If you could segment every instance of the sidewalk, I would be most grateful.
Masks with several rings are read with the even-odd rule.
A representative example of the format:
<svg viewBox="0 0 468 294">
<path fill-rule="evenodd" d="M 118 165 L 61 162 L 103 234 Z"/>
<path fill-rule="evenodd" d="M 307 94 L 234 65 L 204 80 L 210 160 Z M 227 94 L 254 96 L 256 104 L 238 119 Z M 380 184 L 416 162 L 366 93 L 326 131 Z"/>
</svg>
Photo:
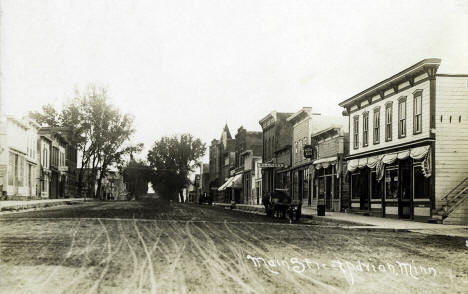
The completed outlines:
<svg viewBox="0 0 468 294">
<path fill-rule="evenodd" d="M 321 220 L 327 222 L 334 222 L 339 223 L 350 229 L 386 230 L 401 231 L 409 231 L 427 234 L 464 237 L 468 238 L 468 226 L 456 225 L 450 225 L 427 223 L 408 220 L 366 216 L 351 213 L 333 212 L 329 212 L 327 211 L 325 216 L 317 216 L 317 210 L 311 207 L 303 206 L 302 209 L 302 215 L 317 220 Z M 236 204 L 236 209 L 254 213 L 265 212 L 263 205 L 256 205 Z M 220 206 L 229 207 L 231 204 L 221 203 L 213 203 L 213 205 Z"/>
<path fill-rule="evenodd" d="M 20 201 L 22 200 L 14 201 L 10 200 L 0 201 L 0 212 L 9 211 L 14 211 L 26 209 L 41 208 L 54 206 L 72 204 L 84 202 L 84 198 L 67 198 L 65 199 L 55 199 L 33 200 L 26 200 Z"/>
</svg>

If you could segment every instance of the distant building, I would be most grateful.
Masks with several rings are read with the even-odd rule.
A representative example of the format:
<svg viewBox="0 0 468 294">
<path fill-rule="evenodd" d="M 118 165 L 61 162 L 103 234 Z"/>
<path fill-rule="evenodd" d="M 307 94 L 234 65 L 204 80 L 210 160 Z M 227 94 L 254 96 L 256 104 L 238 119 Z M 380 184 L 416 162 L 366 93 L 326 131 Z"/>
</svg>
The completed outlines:
<svg viewBox="0 0 468 294">
<path fill-rule="evenodd" d="M 274 191 L 274 189 L 287 189 L 289 192 L 291 188 L 290 176 L 291 158 L 292 125 L 287 120 L 288 117 L 292 115 L 292 113 L 281 113 L 273 111 L 259 121 L 263 131 L 262 163 L 259 165 L 262 169 L 262 190 L 263 195 Z"/>
<path fill-rule="evenodd" d="M 66 164 L 66 154 L 67 146 L 69 143 L 63 134 L 57 130 L 53 128 L 46 127 L 39 129 L 39 135 L 48 137 L 50 141 L 50 157 L 48 157 L 49 163 L 50 174 L 49 181 L 50 179 L 49 190 L 49 198 L 55 199 L 56 198 L 65 198 L 65 189 L 67 181 L 68 167 Z"/>
<path fill-rule="evenodd" d="M 11 116 L 0 117 L 0 134 L 1 138 L 0 155 L 0 184 L 2 192 L 8 199 L 33 199 L 39 197 L 37 187 L 38 181 L 37 140 L 37 130 L 39 125 L 32 120 L 27 118 L 21 119 Z"/>
<path fill-rule="evenodd" d="M 201 196 L 206 197 L 210 194 L 210 169 L 209 164 L 204 163 L 201 165 L 200 172 L 200 178 L 201 176 L 200 183 L 200 188 Z"/>
<path fill-rule="evenodd" d="M 222 132 L 219 140 L 213 139 L 210 148 L 210 161 L 209 165 L 210 171 L 210 188 L 212 198 L 214 202 L 229 202 L 231 198 L 231 186 L 226 189 L 226 185 L 231 177 L 231 172 L 235 167 L 235 142 L 230 133 L 227 123 Z"/>
<path fill-rule="evenodd" d="M 234 176 L 240 175 L 239 179 L 241 184 L 239 188 L 234 190 L 233 200 L 237 203 L 253 203 L 252 198 L 255 192 L 254 188 L 255 182 L 255 166 L 256 158 L 261 158 L 262 152 L 262 132 L 248 131 L 241 126 L 238 130 L 235 136 L 235 169 Z"/>
</svg>

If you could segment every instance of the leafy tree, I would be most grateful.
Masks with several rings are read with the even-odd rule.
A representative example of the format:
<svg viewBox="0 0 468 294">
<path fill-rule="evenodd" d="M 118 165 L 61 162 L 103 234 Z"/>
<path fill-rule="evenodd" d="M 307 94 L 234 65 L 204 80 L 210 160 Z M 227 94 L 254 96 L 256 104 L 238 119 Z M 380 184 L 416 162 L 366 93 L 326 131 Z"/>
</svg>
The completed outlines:
<svg viewBox="0 0 468 294">
<path fill-rule="evenodd" d="M 182 191 L 189 183 L 189 174 L 194 171 L 200 165 L 199 160 L 206 152 L 206 145 L 199 139 L 194 137 L 190 134 L 183 134 L 179 136 L 164 137 L 155 142 L 147 157 L 151 167 L 156 171 L 151 181 L 155 190 L 159 193 L 161 197 L 168 199 L 177 199 L 179 193 L 180 201 L 184 202 Z"/>
<path fill-rule="evenodd" d="M 138 197 L 146 194 L 148 189 L 148 183 L 151 179 L 152 174 L 153 170 L 144 162 L 135 160 L 132 158 L 123 168 L 123 177 L 127 187 L 127 190 L 132 198 L 138 199 Z"/>
<path fill-rule="evenodd" d="M 75 90 L 75 97 L 59 111 L 55 110 L 52 105 L 46 105 L 42 108 L 42 112 L 34 112 L 29 115 L 42 124 L 66 130 L 69 139 L 79 152 L 81 160 L 81 168 L 78 174 L 78 195 L 82 194 L 85 182 L 90 187 L 94 187 L 97 177 L 98 193 L 100 193 L 102 180 L 107 174 L 109 167 L 121 165 L 124 156 L 131 153 L 139 152 L 143 149 L 143 144 L 129 145 L 128 143 L 133 132 L 133 118 L 127 114 L 123 114 L 116 107 L 109 103 L 106 89 L 97 87 L 90 84 L 83 92 Z M 91 172 L 85 172 L 85 168 L 90 169 Z"/>
</svg>

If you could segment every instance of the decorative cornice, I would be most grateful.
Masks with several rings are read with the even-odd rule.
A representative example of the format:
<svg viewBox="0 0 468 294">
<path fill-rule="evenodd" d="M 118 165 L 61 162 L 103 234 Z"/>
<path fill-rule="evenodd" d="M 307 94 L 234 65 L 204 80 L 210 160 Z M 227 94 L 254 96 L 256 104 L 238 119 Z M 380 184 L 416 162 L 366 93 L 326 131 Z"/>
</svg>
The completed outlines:
<svg viewBox="0 0 468 294">
<path fill-rule="evenodd" d="M 425 59 L 412 66 L 380 82 L 367 89 L 340 103 L 339 102 L 339 106 L 345 107 L 351 104 L 359 104 L 359 101 L 376 92 L 376 91 L 381 92 L 393 87 L 394 84 L 398 84 L 408 80 L 410 76 L 416 76 L 421 73 L 427 73 L 430 77 L 433 76 L 434 78 L 441 61 L 440 59 Z M 381 98 L 383 99 L 384 94 L 380 94 Z"/>
</svg>

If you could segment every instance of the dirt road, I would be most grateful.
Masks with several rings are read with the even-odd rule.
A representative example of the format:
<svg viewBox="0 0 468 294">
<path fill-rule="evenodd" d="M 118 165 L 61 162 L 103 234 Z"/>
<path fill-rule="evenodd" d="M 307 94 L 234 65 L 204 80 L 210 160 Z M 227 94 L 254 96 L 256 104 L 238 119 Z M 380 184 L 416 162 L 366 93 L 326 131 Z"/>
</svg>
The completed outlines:
<svg viewBox="0 0 468 294">
<path fill-rule="evenodd" d="M 107 203 L 92 203 L 24 213 L 6 214 L 0 216 L 0 293 L 464 293 L 468 286 L 468 254 L 464 239 L 411 233 L 350 230 L 335 224 L 306 222 L 299 224 L 290 224 L 281 220 L 272 220 L 266 217 L 212 207 L 173 203 L 147 202 L 111 202 Z"/>
</svg>

